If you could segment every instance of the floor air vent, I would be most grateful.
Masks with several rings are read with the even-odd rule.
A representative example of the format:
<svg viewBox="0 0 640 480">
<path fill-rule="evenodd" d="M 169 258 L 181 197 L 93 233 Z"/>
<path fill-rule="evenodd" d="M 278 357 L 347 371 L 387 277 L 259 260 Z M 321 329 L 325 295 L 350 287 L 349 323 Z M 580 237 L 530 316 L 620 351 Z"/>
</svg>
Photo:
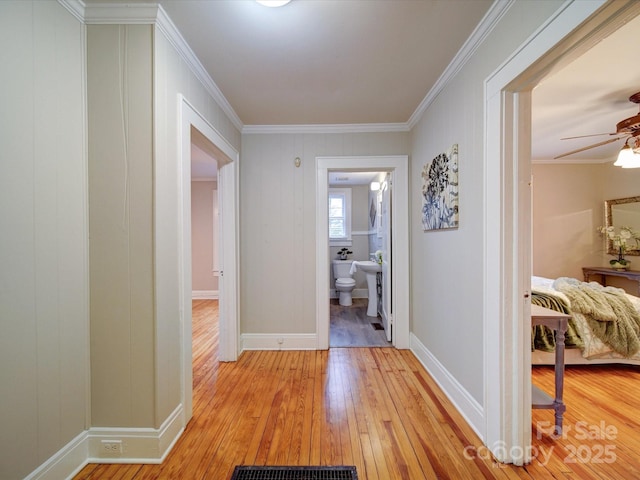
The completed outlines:
<svg viewBox="0 0 640 480">
<path fill-rule="evenodd" d="M 231 480 L 358 480 L 356 468 L 352 466 L 307 467 L 293 466 L 236 466 Z"/>
</svg>

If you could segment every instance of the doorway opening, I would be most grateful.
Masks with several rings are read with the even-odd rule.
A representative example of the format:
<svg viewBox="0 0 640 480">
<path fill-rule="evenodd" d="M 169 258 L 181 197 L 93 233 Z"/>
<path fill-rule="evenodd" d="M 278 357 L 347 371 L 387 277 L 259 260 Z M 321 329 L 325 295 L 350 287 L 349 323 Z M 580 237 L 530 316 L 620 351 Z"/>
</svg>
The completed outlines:
<svg viewBox="0 0 640 480">
<path fill-rule="evenodd" d="M 530 192 L 531 150 L 531 90 L 547 75 L 560 68 L 636 14 L 637 2 L 608 3 L 598 11 L 598 5 L 582 2 L 572 2 L 562 9 L 504 65 L 485 81 L 485 127 L 485 208 L 486 228 L 484 241 L 485 277 L 484 333 L 485 411 L 484 441 L 499 461 L 520 465 L 531 461 L 531 336 L 530 329 L 531 251 L 531 197 Z M 514 209 L 504 209 L 503 205 L 515 205 Z M 499 264 L 501 268 L 487 268 Z"/>
<path fill-rule="evenodd" d="M 218 160 L 210 152 L 211 146 L 207 139 L 193 127 L 192 129 L 191 142 L 191 183 L 192 269 L 192 300 L 219 300 L 219 280 L 220 276 L 219 247 L 221 234 L 219 216 L 218 181 Z"/>
<path fill-rule="evenodd" d="M 218 189 L 218 163 L 211 142 L 196 129 L 191 126 L 191 255 L 192 287 L 191 317 L 192 321 L 192 369 L 194 381 L 194 392 L 197 396 L 198 380 L 202 375 L 203 363 L 218 369 L 219 357 L 218 339 L 219 323 L 219 299 L 220 277 L 219 247 L 221 235 L 220 227 Z"/>
<path fill-rule="evenodd" d="M 330 294 L 331 284 L 335 284 L 332 272 L 332 259 L 336 258 L 340 245 L 330 245 L 329 236 L 329 206 L 330 177 L 338 177 L 333 172 L 347 172 L 351 175 L 369 174 L 376 171 L 383 178 L 388 178 L 388 227 L 389 237 L 386 244 L 389 250 L 387 256 L 383 258 L 383 268 L 388 267 L 386 273 L 389 280 L 386 284 L 389 289 L 385 316 L 388 320 L 389 341 L 395 348 L 409 349 L 410 338 L 409 331 L 409 267 L 408 246 L 409 242 L 408 173 L 408 156 L 364 157 L 317 157 L 316 162 L 316 203 L 317 207 L 316 216 L 316 269 L 317 273 L 316 296 L 316 312 L 318 349 L 328 349 L 330 345 Z M 369 260 L 370 249 L 368 239 L 371 214 L 378 215 L 372 211 L 368 193 L 366 199 L 366 216 L 362 220 L 367 222 L 360 232 L 366 237 L 363 255 L 366 258 L 356 260 Z M 374 202 L 374 211 L 377 207 L 377 193 Z M 377 243 L 377 230 L 374 230 L 375 239 Z M 369 181 L 366 188 L 372 188 Z M 377 280 L 375 286 L 377 291 Z"/>
<path fill-rule="evenodd" d="M 178 214 L 179 233 L 180 299 L 181 342 L 182 350 L 181 386 L 184 424 L 191 418 L 193 409 L 192 401 L 193 391 L 192 348 L 192 213 L 191 196 L 192 166 L 192 149 L 194 144 L 206 154 L 203 158 L 208 167 L 212 168 L 215 162 L 217 171 L 218 209 L 219 234 L 217 238 L 217 253 L 219 320 L 219 361 L 233 361 L 237 360 L 238 344 L 238 242 L 237 222 L 238 200 L 238 153 L 184 97 L 179 96 L 179 122 L 180 126 L 178 142 L 180 155 L 179 160 L 178 198 L 180 206 Z"/>
<path fill-rule="evenodd" d="M 390 172 L 370 172 L 342 170 L 329 172 L 329 226 L 328 230 L 331 268 L 329 290 L 330 294 L 330 347 L 392 347 L 391 277 L 392 267 L 391 222 L 391 201 L 392 176 Z"/>
</svg>

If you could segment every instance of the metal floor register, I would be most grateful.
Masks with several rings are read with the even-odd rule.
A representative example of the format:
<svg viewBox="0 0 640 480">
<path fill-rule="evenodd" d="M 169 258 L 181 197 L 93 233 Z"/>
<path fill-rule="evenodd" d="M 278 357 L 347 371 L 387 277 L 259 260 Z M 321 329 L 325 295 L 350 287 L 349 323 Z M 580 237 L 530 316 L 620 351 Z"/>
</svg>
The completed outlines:
<svg viewBox="0 0 640 480">
<path fill-rule="evenodd" d="M 298 466 L 236 466 L 231 480 L 357 480 L 358 478 L 355 466 L 302 467 Z"/>
</svg>

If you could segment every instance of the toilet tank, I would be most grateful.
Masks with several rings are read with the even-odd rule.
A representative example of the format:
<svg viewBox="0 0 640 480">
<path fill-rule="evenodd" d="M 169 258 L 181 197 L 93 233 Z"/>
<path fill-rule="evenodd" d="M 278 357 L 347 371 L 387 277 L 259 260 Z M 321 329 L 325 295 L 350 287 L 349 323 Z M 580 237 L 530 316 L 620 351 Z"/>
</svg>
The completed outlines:
<svg viewBox="0 0 640 480">
<path fill-rule="evenodd" d="M 351 278 L 350 270 L 353 262 L 353 260 L 343 260 L 333 259 L 332 262 L 334 278 L 338 279 L 339 278 Z"/>
</svg>

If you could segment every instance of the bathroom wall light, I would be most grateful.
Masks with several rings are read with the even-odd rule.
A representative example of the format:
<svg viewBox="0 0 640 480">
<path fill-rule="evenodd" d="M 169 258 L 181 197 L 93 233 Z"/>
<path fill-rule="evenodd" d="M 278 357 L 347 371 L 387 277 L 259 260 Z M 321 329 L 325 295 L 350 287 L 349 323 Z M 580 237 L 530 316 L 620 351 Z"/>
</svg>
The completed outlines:
<svg viewBox="0 0 640 480">
<path fill-rule="evenodd" d="M 301 161 L 300 157 L 296 157 L 294 160 L 294 164 L 296 168 L 300 167 L 301 163 Z"/>
<path fill-rule="evenodd" d="M 258 3 L 264 6 L 271 7 L 278 7 L 283 6 L 289 3 L 292 0 L 256 0 L 257 2 Z"/>
<path fill-rule="evenodd" d="M 380 190 L 380 182 L 374 182 L 376 181 L 372 182 L 371 181 L 370 187 L 371 191 L 376 191 Z"/>
</svg>

